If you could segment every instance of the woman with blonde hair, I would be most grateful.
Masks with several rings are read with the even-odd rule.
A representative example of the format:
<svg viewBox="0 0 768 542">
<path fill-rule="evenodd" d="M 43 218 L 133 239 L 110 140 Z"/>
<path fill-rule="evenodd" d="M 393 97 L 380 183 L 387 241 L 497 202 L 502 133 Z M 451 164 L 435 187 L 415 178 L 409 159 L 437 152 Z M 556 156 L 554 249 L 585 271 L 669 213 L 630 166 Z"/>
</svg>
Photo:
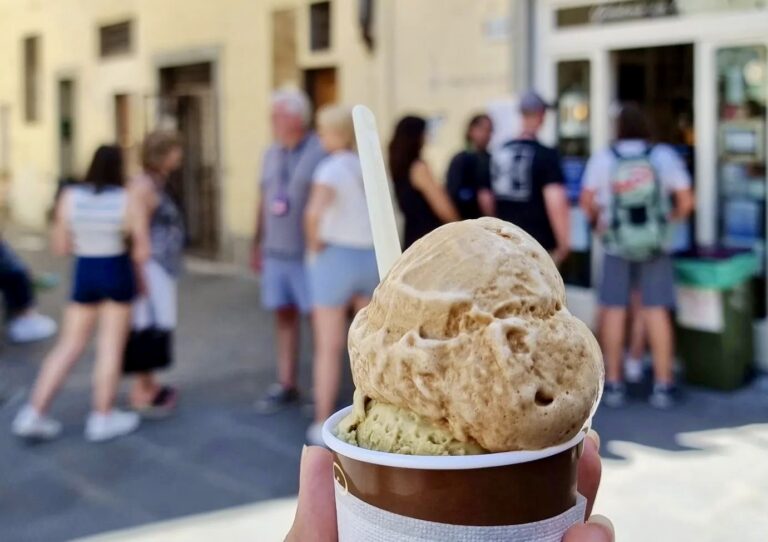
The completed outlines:
<svg viewBox="0 0 768 542">
<path fill-rule="evenodd" d="M 125 371 L 137 374 L 130 393 L 131 405 L 140 414 L 150 417 L 161 417 L 171 413 L 176 404 L 176 391 L 171 387 L 158 384 L 153 371 L 170 366 L 172 334 L 177 324 L 177 282 L 181 271 L 185 234 L 181 212 L 167 191 L 169 176 L 181 166 L 182 146 L 175 132 L 155 131 L 146 137 L 142 150 L 143 171 L 131 180 L 129 188 L 134 197 L 142 204 L 147 218 L 151 245 L 151 258 L 143 265 L 140 279 L 144 287 L 145 294 L 134 305 L 133 333 L 127 349 Z"/>
<path fill-rule="evenodd" d="M 131 305 L 137 292 L 134 268 L 143 264 L 149 256 L 149 242 L 143 206 L 127 194 L 123 187 L 123 159 L 121 149 L 116 146 L 101 146 L 96 152 L 83 182 L 65 189 L 57 203 L 52 236 L 53 248 L 58 254 L 75 256 L 72 295 L 64 316 L 62 332 L 56 344 L 44 361 L 28 403 L 20 410 L 13 423 L 12 430 L 17 436 L 35 439 L 53 439 L 61 432 L 61 424 L 47 414 L 54 397 L 72 368 L 81 357 L 98 324 L 98 331 L 93 379 L 93 406 L 85 427 L 86 439 L 94 442 L 107 440 L 129 433 L 139 426 L 139 417 L 133 412 L 123 412 L 113 408 L 126 341 L 130 329 Z"/>
<path fill-rule="evenodd" d="M 314 384 L 315 418 L 307 433 L 308 442 L 321 445 L 321 423 L 334 411 L 341 375 L 341 358 L 344 347 L 347 318 L 351 307 L 355 312 L 367 305 L 378 282 L 378 275 L 371 231 L 367 210 L 360 163 L 355 148 L 351 109 L 341 106 L 327 106 L 317 113 L 317 128 L 322 145 L 329 154 L 315 170 L 310 198 L 305 213 L 305 226 L 309 259 L 309 279 L 312 304 L 315 348 L 314 361 Z"/>
</svg>

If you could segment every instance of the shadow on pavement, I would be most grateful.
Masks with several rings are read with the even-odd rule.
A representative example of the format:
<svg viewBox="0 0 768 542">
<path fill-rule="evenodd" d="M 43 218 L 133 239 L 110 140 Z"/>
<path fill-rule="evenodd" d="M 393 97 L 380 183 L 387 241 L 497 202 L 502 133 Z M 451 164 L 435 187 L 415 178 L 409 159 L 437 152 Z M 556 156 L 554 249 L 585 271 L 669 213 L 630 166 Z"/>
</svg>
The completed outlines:
<svg viewBox="0 0 768 542">
<path fill-rule="evenodd" d="M 688 451 L 693 449 L 681 443 L 679 435 L 713 429 L 734 428 L 751 424 L 768 422 L 768 394 L 753 384 L 732 392 L 721 392 L 689 387 L 684 387 L 681 403 L 669 411 L 661 411 L 648 406 L 644 393 L 632 393 L 625 407 L 613 409 L 601 405 L 594 421 L 594 427 L 600 433 L 602 442 L 617 441 L 632 442 L 669 451 Z M 606 446 L 601 448 L 603 457 L 615 459 L 625 459 L 611 453 Z"/>
</svg>

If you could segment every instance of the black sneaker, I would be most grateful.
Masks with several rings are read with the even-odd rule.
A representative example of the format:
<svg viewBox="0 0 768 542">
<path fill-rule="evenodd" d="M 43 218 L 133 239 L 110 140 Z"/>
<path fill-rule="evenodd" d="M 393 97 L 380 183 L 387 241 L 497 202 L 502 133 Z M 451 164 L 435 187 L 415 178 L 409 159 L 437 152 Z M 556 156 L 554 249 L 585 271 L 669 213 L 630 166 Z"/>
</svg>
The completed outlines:
<svg viewBox="0 0 768 542">
<path fill-rule="evenodd" d="M 626 391 L 624 383 L 605 382 L 602 397 L 602 401 L 607 407 L 614 408 L 618 408 L 624 406 L 626 403 Z"/>
<path fill-rule="evenodd" d="M 676 397 L 676 390 L 674 386 L 670 384 L 655 383 L 651 394 L 649 397 L 649 404 L 653 407 L 662 410 L 667 410 L 671 409 L 676 405 L 678 401 Z"/>
<path fill-rule="evenodd" d="M 270 414 L 278 412 L 293 404 L 298 402 L 299 396 L 298 390 L 295 388 L 286 389 L 280 383 L 274 383 L 268 389 L 265 395 L 255 403 L 255 409 L 261 414 Z"/>
</svg>

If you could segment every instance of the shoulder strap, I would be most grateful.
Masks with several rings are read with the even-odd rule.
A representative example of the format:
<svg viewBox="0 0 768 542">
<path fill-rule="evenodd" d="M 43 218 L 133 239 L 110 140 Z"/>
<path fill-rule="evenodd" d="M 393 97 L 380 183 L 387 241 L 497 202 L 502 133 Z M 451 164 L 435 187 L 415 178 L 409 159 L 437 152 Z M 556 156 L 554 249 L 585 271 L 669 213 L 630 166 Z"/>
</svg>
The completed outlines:
<svg viewBox="0 0 768 542">
<path fill-rule="evenodd" d="M 649 159 L 652 152 L 654 148 L 654 144 L 650 143 L 647 143 L 644 150 L 643 156 Z"/>
<path fill-rule="evenodd" d="M 656 208 L 659 212 L 659 218 L 663 223 L 667 223 L 667 217 L 664 211 L 664 203 L 663 199 L 665 196 L 659 173 L 657 169 L 651 160 L 651 154 L 654 149 L 654 144 L 647 144 L 646 155 L 645 155 L 653 172 Z"/>
</svg>

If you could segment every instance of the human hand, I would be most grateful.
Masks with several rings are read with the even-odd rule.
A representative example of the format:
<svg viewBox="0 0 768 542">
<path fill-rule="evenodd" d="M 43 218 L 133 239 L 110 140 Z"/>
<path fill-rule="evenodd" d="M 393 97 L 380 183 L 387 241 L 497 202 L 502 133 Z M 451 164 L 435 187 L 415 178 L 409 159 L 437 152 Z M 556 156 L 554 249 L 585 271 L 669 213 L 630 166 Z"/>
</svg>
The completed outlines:
<svg viewBox="0 0 768 542">
<path fill-rule="evenodd" d="M 261 249 L 259 245 L 254 242 L 251 251 L 250 267 L 254 273 L 261 273 L 263 267 L 263 263 Z"/>
<path fill-rule="evenodd" d="M 323 251 L 326 247 L 325 243 L 317 236 L 315 235 L 308 234 L 306 239 L 307 249 L 308 253 L 316 255 Z"/>
<path fill-rule="evenodd" d="M 305 447 L 302 455 L 298 503 L 294 523 L 284 542 L 336 542 L 338 538 L 333 480 L 333 458 L 330 452 L 320 447 Z M 589 519 L 587 523 L 574 526 L 566 532 L 562 542 L 614 542 L 613 526 L 609 520 L 602 516 L 591 516 L 592 507 L 596 498 L 601 476 L 601 463 L 599 455 L 599 435 L 591 430 L 584 442 L 584 450 L 578 466 L 578 492 L 587 499 L 586 515 Z"/>
<path fill-rule="evenodd" d="M 567 247 L 558 247 L 549 253 L 554 262 L 558 268 L 567 258 L 571 250 Z"/>
<path fill-rule="evenodd" d="M 149 293 L 147 281 L 147 278 L 141 265 L 136 265 L 134 268 L 134 274 L 136 289 L 136 293 L 137 297 L 142 298 L 147 297 Z"/>
<path fill-rule="evenodd" d="M 578 466 L 578 492 L 588 500 L 585 515 L 587 519 L 586 523 L 571 527 L 565 534 L 562 542 L 614 542 L 615 538 L 613 525 L 608 518 L 600 515 L 592 515 L 592 511 L 600 483 L 602 466 L 599 454 L 600 440 L 599 435 L 594 430 L 590 430 L 584 441 L 584 450 Z"/>
<path fill-rule="evenodd" d="M 338 538 L 333 480 L 333 456 L 328 450 L 317 446 L 305 447 L 302 453 L 300 473 L 300 485 L 296 515 L 293 525 L 284 542 L 336 542 Z"/>
</svg>

